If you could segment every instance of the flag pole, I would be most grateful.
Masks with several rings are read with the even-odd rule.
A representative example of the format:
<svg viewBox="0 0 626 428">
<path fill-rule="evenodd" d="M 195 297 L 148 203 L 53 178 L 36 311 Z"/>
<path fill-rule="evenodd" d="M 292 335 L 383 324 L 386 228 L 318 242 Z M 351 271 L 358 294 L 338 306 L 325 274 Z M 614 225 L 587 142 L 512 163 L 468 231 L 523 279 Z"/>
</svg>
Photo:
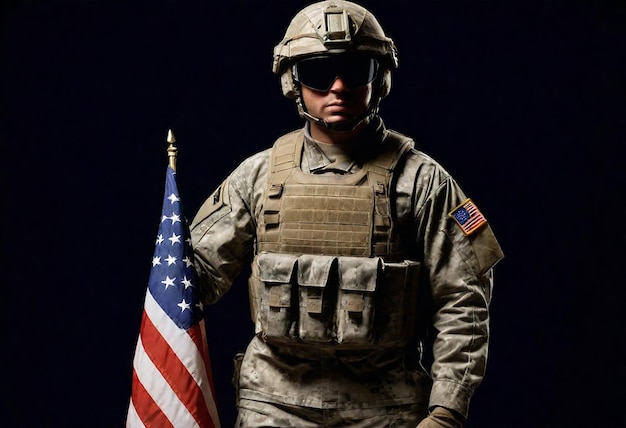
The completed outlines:
<svg viewBox="0 0 626 428">
<path fill-rule="evenodd" d="M 126 428 L 139 428 L 178 427 L 221 428 L 206 336 L 205 323 L 196 282 L 197 278 L 193 263 L 193 250 L 175 178 L 177 151 L 173 132 L 169 128 L 166 140 L 168 144 L 167 153 L 169 160 L 166 176 L 162 211 L 144 303 L 144 308 L 133 363 L 131 394 L 126 421 Z M 179 357 L 171 359 L 171 354 Z"/>
<path fill-rule="evenodd" d="M 175 144 L 176 140 L 171 127 L 168 131 L 166 140 L 168 144 L 167 153 L 168 153 L 169 165 L 173 171 L 176 171 L 177 149 Z"/>
</svg>

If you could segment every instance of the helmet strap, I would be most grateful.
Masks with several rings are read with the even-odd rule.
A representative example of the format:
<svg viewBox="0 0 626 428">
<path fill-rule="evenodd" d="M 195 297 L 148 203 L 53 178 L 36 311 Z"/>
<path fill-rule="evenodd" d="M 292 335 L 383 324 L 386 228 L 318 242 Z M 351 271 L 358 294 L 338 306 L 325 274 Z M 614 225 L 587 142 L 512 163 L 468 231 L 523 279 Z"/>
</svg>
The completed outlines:
<svg viewBox="0 0 626 428">
<path fill-rule="evenodd" d="M 378 75 L 372 83 L 372 97 L 366 111 L 362 114 L 351 119 L 339 122 L 328 123 L 321 118 L 316 117 L 307 112 L 302 98 L 300 84 L 294 80 L 293 83 L 293 91 L 295 96 L 295 100 L 300 117 L 320 125 L 331 131 L 353 131 L 359 124 L 365 120 L 368 122 L 378 114 L 381 98 L 380 94 L 383 81 L 383 73 L 379 71 Z"/>
</svg>

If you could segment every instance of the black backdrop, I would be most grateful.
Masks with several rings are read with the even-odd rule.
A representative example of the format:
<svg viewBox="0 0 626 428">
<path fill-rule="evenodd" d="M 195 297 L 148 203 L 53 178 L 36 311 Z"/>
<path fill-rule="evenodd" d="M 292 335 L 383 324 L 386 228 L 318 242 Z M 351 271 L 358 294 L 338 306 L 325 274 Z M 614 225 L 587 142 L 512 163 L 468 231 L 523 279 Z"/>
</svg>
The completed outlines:
<svg viewBox="0 0 626 428">
<path fill-rule="evenodd" d="M 198 1 L 32 0 L 4 2 L 2 33 L 2 297 L 2 382 L 5 407 L 0 424 L 7 427 L 122 427 L 130 391 L 131 366 L 160 211 L 166 164 L 166 132 L 171 126 L 179 142 L 178 185 L 189 218 L 224 176 L 247 156 L 270 145 L 277 136 L 301 125 L 293 104 L 280 94 L 278 79 L 271 72 L 271 53 L 291 18 L 305 3 L 298 1 Z M 400 65 L 381 110 L 387 126 L 413 136 L 419 147 L 443 163 L 487 216 L 507 255 L 497 269 L 492 314 L 492 345 L 487 376 L 473 400 L 468 427 L 493 428 L 562 427 L 624 427 L 625 337 L 622 298 L 624 287 L 624 125 L 626 13 L 620 2 L 527 0 L 477 1 L 425 0 L 409 2 L 364 0 L 399 48 Z M 234 411 L 230 383 L 232 355 L 243 348 L 251 332 L 245 282 L 242 277 L 220 303 L 207 309 L 210 348 L 224 427 L 233 425 Z"/>
</svg>

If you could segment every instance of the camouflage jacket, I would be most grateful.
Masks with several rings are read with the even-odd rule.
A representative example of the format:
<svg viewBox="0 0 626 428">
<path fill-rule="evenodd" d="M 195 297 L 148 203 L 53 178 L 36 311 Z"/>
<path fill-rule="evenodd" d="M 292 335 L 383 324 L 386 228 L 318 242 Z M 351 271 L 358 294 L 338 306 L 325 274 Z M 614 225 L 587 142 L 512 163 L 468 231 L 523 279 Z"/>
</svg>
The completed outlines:
<svg viewBox="0 0 626 428">
<path fill-rule="evenodd" d="M 385 350 L 360 356 L 358 352 L 328 353 L 311 349 L 308 354 L 293 352 L 286 346 L 273 346 L 254 336 L 245 352 L 238 377 L 238 393 L 241 398 L 320 408 L 363 408 L 427 402 L 429 407 L 440 405 L 467 415 L 470 399 L 484 375 L 487 360 L 489 333 L 489 307 L 493 285 L 492 268 L 503 256 L 490 227 L 483 215 L 444 168 L 423 152 L 412 148 L 394 173 L 393 188 L 391 192 L 393 221 L 409 242 L 410 258 L 422 264 L 421 296 L 423 304 L 415 308 L 422 322 L 411 347 L 391 353 Z M 256 254 L 256 232 L 266 189 L 271 148 L 244 160 L 213 193 L 199 210 L 191 225 L 191 235 L 200 285 L 206 303 L 216 303 L 228 290 L 245 265 L 251 263 Z M 307 173 L 348 174 L 360 169 L 359 155 L 338 162 L 331 160 L 310 137 L 305 127 L 305 141 L 301 165 L 302 171 Z M 431 373 L 427 375 L 420 363 L 422 342 L 429 331 L 433 332 Z M 363 145 L 378 144 L 386 129 L 380 120 L 365 136 Z"/>
</svg>

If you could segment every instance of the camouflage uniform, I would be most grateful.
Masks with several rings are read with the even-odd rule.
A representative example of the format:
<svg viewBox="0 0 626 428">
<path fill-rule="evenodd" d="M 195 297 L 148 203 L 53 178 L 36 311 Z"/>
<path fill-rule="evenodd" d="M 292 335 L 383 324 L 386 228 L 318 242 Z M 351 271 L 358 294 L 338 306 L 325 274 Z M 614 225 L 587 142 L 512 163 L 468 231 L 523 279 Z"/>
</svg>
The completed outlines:
<svg viewBox="0 0 626 428">
<path fill-rule="evenodd" d="M 332 350 L 332 346 L 266 343 L 262 334 L 257 334 L 249 344 L 237 373 L 238 396 L 243 418 L 245 406 L 257 411 L 264 406 L 294 406 L 313 411 L 318 409 L 322 418 L 330 411 L 349 411 L 367 417 L 406 412 L 406 405 L 413 409 L 406 421 L 419 420 L 429 407 L 440 405 L 467 415 L 470 398 L 482 379 L 486 365 L 489 328 L 489 307 L 492 285 L 491 269 L 503 255 L 486 221 L 468 236 L 450 214 L 468 199 L 455 181 L 438 163 L 422 152 L 412 149 L 406 153 L 394 174 L 393 186 L 389 192 L 392 202 L 394 236 L 401 236 L 405 257 L 420 263 L 422 267 L 416 307 L 415 335 L 402 347 L 361 350 Z M 195 260 L 206 303 L 214 303 L 227 291 L 246 263 L 250 263 L 256 255 L 257 225 L 262 221 L 263 203 L 267 188 L 271 148 L 246 159 L 206 201 L 193 222 L 191 234 L 196 256 Z M 363 161 L 350 158 L 341 162 L 330 160 L 306 132 L 300 169 L 308 174 L 353 174 L 361 168 Z M 432 382 L 420 364 L 421 343 L 430 324 L 438 332 L 433 347 Z M 381 119 L 375 119 L 357 144 L 360 154 L 379 144 L 386 131 Z M 268 411 L 268 415 L 278 415 L 277 411 Z"/>
<path fill-rule="evenodd" d="M 487 359 L 493 266 L 504 256 L 485 218 L 448 173 L 434 160 L 414 148 L 410 138 L 386 129 L 378 114 L 380 100 L 390 92 L 391 70 L 397 68 L 397 48 L 368 10 L 348 1 L 332 0 L 311 4 L 295 16 L 274 52 L 273 71 L 280 76 L 282 93 L 295 101 L 300 116 L 308 121 L 303 130 L 280 137 L 273 147 L 244 160 L 202 205 L 192 224 L 191 232 L 199 281 L 206 304 L 220 300 L 247 263 L 253 268 L 248 287 L 255 334 L 242 357 L 237 359 L 235 378 L 240 426 L 380 426 L 415 427 L 434 407 L 443 417 L 431 413 L 422 425 L 459 427 L 467 415 L 470 398 L 483 377 Z M 301 85 L 321 91 L 338 70 L 357 87 L 370 84 L 371 98 L 365 113 L 333 124 L 310 114 L 302 98 Z M 354 130 L 360 124 L 368 124 L 348 146 L 338 154 L 310 138 L 311 124 L 338 132 Z M 429 330 L 432 334 L 432 352 L 434 359 L 429 375 L 422 366 L 422 346 Z M 365 82 L 360 67 L 332 66 L 332 61 L 359 57 L 371 64 Z M 331 60 L 307 76 L 305 65 Z"/>
</svg>

